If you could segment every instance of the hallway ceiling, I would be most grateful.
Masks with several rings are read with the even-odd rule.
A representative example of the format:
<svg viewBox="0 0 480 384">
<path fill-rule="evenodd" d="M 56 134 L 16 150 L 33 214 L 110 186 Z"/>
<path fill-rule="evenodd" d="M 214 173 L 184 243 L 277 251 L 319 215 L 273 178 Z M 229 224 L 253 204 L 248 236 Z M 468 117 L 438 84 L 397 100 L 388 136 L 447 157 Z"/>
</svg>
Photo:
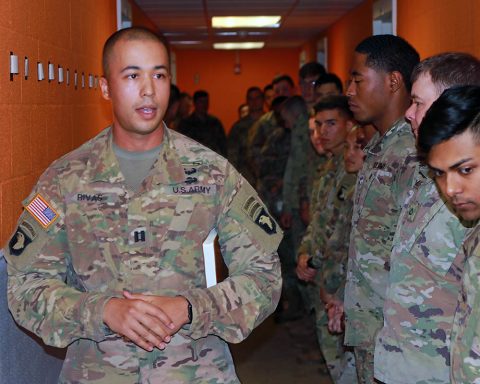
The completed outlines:
<svg viewBox="0 0 480 384">
<path fill-rule="evenodd" d="M 265 41 L 265 47 L 284 48 L 299 47 L 328 27 L 350 10 L 363 1 L 361 0 L 204 0 L 133 0 L 157 26 L 158 29 L 176 49 L 187 48 L 211 49 L 214 42 L 228 42 Z M 261 16 L 278 15 L 282 17 L 281 26 L 277 28 L 259 29 L 212 29 L 211 24 L 211 16 Z"/>
</svg>

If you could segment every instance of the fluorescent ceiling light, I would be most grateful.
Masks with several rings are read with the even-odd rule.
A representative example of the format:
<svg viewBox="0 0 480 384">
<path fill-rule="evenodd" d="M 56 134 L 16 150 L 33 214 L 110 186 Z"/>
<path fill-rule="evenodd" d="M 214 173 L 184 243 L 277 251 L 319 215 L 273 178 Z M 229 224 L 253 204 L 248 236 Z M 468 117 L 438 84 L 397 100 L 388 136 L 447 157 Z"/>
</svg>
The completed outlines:
<svg viewBox="0 0 480 384">
<path fill-rule="evenodd" d="M 228 31 L 224 32 L 217 32 L 216 35 L 221 36 L 236 36 L 237 34 L 237 32 L 233 31 Z"/>
<path fill-rule="evenodd" d="M 279 28 L 281 16 L 230 16 L 226 17 L 220 16 L 213 16 L 212 19 L 212 27 L 215 28 Z"/>
<path fill-rule="evenodd" d="M 230 42 L 226 43 L 214 43 L 214 49 L 227 49 L 231 50 L 236 49 L 259 49 L 263 48 L 265 43 L 263 42 Z"/>
<path fill-rule="evenodd" d="M 176 44 L 181 45 L 191 45 L 200 44 L 203 42 L 201 41 L 170 41 L 170 43 L 176 45 Z"/>
</svg>

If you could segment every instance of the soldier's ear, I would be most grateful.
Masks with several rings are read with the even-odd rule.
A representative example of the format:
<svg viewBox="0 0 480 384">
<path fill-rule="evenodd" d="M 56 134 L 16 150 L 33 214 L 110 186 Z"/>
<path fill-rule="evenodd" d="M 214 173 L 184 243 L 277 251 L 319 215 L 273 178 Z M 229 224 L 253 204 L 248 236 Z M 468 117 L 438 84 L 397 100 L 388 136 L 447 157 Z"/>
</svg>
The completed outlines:
<svg viewBox="0 0 480 384">
<path fill-rule="evenodd" d="M 402 86 L 404 82 L 403 83 L 403 78 L 400 72 L 396 71 L 394 71 L 389 74 L 389 83 L 391 92 L 394 93 L 398 91 Z"/>
<path fill-rule="evenodd" d="M 346 124 L 347 132 L 350 132 L 353 127 L 355 124 L 356 123 L 352 120 L 347 120 Z"/>
<path fill-rule="evenodd" d="M 99 84 L 101 89 L 103 99 L 110 100 L 110 95 L 108 81 L 105 77 L 101 76 L 99 80 Z"/>
</svg>

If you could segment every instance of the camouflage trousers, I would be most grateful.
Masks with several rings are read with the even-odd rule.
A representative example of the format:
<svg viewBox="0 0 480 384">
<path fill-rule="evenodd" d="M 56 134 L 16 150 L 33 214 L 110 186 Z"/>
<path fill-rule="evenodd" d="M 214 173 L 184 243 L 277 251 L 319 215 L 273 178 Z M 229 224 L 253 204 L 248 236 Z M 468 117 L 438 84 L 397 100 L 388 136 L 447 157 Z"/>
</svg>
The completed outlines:
<svg viewBox="0 0 480 384">
<path fill-rule="evenodd" d="M 319 306 L 317 302 L 316 309 L 317 318 L 316 323 L 316 330 L 318 340 L 322 354 L 326 362 L 329 373 L 334 384 L 357 384 L 357 377 L 355 359 L 353 352 L 351 348 L 343 345 L 343 334 L 331 334 L 328 330 L 327 324 L 328 320 L 325 311 L 319 312 Z"/>
<path fill-rule="evenodd" d="M 358 379 L 358 384 L 369 384 L 380 383 L 374 379 L 374 344 L 367 346 L 357 346 L 353 347 L 356 363 L 356 367 Z"/>
<path fill-rule="evenodd" d="M 126 342 L 118 336 L 110 336 L 104 341 L 97 343 L 90 340 L 82 339 L 71 344 L 68 348 L 67 354 L 59 380 L 61 384 L 77 384 L 81 383 L 96 384 L 183 384 L 187 383 L 208 384 L 226 383 L 233 384 L 239 383 L 227 344 L 217 337 L 211 336 L 197 340 L 192 340 L 177 334 L 163 352 L 157 349 L 151 352 L 147 352 L 131 343 Z"/>
</svg>

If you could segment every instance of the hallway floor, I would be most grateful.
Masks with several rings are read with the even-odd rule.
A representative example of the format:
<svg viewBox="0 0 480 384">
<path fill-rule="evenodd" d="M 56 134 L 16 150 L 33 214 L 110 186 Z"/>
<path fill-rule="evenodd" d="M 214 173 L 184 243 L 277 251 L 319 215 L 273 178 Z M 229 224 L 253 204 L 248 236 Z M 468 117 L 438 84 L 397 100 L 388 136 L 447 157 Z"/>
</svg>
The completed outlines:
<svg viewBox="0 0 480 384">
<path fill-rule="evenodd" d="M 238 376 L 243 384 L 331 384 L 325 365 L 318 360 L 313 360 L 307 356 L 318 350 L 313 327 L 310 323 L 310 319 L 306 317 L 296 321 L 278 324 L 273 321 L 273 317 L 269 317 L 266 321 L 257 328 L 244 342 L 230 346 L 236 366 Z"/>
</svg>

